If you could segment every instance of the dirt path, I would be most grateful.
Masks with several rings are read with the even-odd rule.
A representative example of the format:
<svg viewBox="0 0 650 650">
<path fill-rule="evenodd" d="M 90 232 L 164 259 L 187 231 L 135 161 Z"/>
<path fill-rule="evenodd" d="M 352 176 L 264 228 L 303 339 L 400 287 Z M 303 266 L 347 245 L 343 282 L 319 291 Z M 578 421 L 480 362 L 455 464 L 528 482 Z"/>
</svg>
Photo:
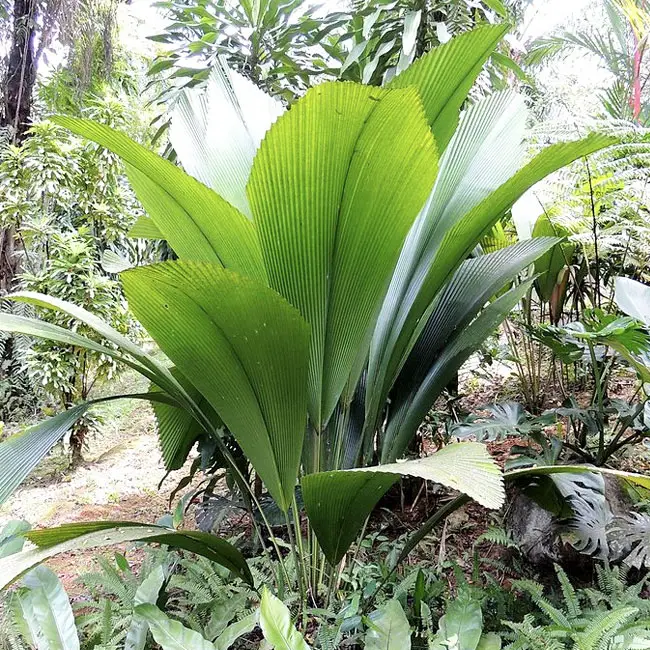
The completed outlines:
<svg viewBox="0 0 650 650">
<path fill-rule="evenodd" d="M 24 519 L 36 528 L 76 521 L 109 520 L 133 520 L 153 523 L 168 512 L 169 493 L 185 473 L 185 468 L 170 474 L 159 492 L 158 487 L 166 472 L 164 468 L 155 429 L 155 419 L 150 406 L 143 402 L 125 401 L 112 403 L 100 413 L 103 421 L 98 432 L 93 434 L 84 453 L 85 463 L 73 470 L 68 470 L 68 455 L 62 444 L 57 446 L 50 455 L 0 509 L 0 530 L 9 520 Z M 88 561 L 95 553 L 89 551 L 82 554 L 72 553 L 60 556 L 48 563 L 62 579 L 66 588 L 72 595 L 79 587 L 75 585 L 76 577 L 92 568 Z M 143 389 L 138 378 L 127 375 L 112 388 L 112 392 L 136 392 Z"/>
</svg>

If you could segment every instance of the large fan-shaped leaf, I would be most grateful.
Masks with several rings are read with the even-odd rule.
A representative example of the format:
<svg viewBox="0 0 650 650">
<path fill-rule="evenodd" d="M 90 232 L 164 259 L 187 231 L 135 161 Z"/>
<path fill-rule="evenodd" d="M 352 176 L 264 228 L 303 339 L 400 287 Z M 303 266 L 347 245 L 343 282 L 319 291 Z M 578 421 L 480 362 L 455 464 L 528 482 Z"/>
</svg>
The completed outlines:
<svg viewBox="0 0 650 650">
<path fill-rule="evenodd" d="M 153 401 L 152 406 L 158 427 L 158 433 L 161 450 L 166 470 L 180 469 L 186 461 L 188 453 L 197 439 L 205 434 L 205 428 L 196 418 L 191 411 L 176 404 L 171 404 L 160 401 Z M 207 401 L 191 383 L 174 367 L 169 370 L 211 424 L 215 430 L 222 428 L 223 424 Z M 153 384 L 149 389 L 156 393 L 159 389 Z"/>
<path fill-rule="evenodd" d="M 410 232 L 379 318 L 370 353 L 367 412 L 371 422 L 375 422 L 397 373 L 425 324 L 435 296 L 453 274 L 460 263 L 467 258 L 481 238 L 524 191 L 553 171 L 579 158 L 613 143 L 614 138 L 596 134 L 579 141 L 557 144 L 548 148 L 514 173 L 526 153 L 521 143 L 523 128 L 521 101 L 513 98 L 506 93 L 489 97 L 468 109 L 441 162 L 440 174 L 427 206 Z M 519 126 L 513 130 L 509 117 Z"/>
<path fill-rule="evenodd" d="M 269 130 L 255 159 L 248 188 L 249 197 L 259 231 L 271 285 L 298 308 L 312 328 L 309 386 L 309 410 L 314 425 L 319 431 L 326 424 L 358 358 L 365 356 L 370 332 L 406 234 L 431 189 L 437 166 L 435 147 L 416 90 L 387 91 L 353 84 L 327 83 L 312 89 Z"/>
<path fill-rule="evenodd" d="M 253 579 L 245 559 L 237 549 L 227 542 L 213 535 L 196 531 L 180 531 L 156 525 L 144 525 L 138 522 L 108 521 L 98 521 L 67 524 L 59 527 L 34 530 L 24 533 L 24 537 L 35 544 L 37 548 L 12 555 L 0 560 L 0 590 L 6 587 L 30 569 L 53 556 L 74 550 L 86 549 L 134 541 L 162 544 L 189 551 L 202 556 L 227 568 L 243 580 L 252 585 Z"/>
<path fill-rule="evenodd" d="M 462 337 L 465 329 L 487 302 L 494 296 L 510 281 L 552 247 L 557 240 L 553 238 L 539 238 L 512 245 L 489 254 L 466 260 L 458 269 L 449 283 L 437 298 L 433 312 L 411 352 L 391 392 L 391 403 L 396 405 L 404 402 L 412 392 L 417 391 L 444 347 L 451 344 L 455 338 Z M 438 395 L 431 394 L 431 406 Z"/>
<path fill-rule="evenodd" d="M 276 501 L 285 511 L 291 503 L 297 478 L 306 421 L 306 385 L 309 334 L 307 325 L 296 311 L 271 289 L 225 270 L 214 264 L 168 262 L 125 272 L 122 278 L 131 309 L 179 370 L 208 401 L 235 437 Z"/>
<path fill-rule="evenodd" d="M 445 234 L 475 206 L 509 178 L 521 164 L 524 154 L 522 142 L 527 116 L 523 100 L 513 92 L 502 92 L 479 101 L 463 114 L 460 125 L 441 161 L 440 172 L 428 201 L 408 235 L 378 319 L 370 351 L 368 378 L 368 420 L 376 420 L 419 324 L 425 325 L 424 313 L 445 281 L 449 279 L 458 265 L 469 255 L 481 238 L 452 242 L 459 255 L 452 268 L 436 267 L 435 260 Z M 442 277 L 440 283 L 424 294 L 424 284 L 433 272 Z M 498 215 L 484 229 L 491 228 Z M 497 157 L 500 165 L 493 164 Z"/>
<path fill-rule="evenodd" d="M 303 499 L 310 523 L 327 558 L 333 564 L 339 562 L 358 533 L 363 523 L 383 494 L 402 476 L 413 476 L 434 481 L 467 494 L 486 507 L 499 508 L 505 497 L 500 470 L 483 445 L 476 443 L 459 443 L 447 446 L 429 457 L 421 459 L 354 470 L 323 472 L 304 476 L 301 480 Z"/>
<path fill-rule="evenodd" d="M 265 276 L 256 232 L 251 222 L 227 201 L 171 163 L 133 141 L 125 135 L 106 126 L 88 120 L 61 116 L 56 116 L 53 121 L 79 135 L 90 139 L 112 151 L 122 158 L 127 165 L 127 172 L 133 188 L 153 222 L 180 257 L 189 260 L 217 262 L 222 265 L 245 275 L 263 280 Z"/>
<path fill-rule="evenodd" d="M 218 59 L 204 87 L 184 90 L 172 112 L 170 131 L 170 140 L 185 170 L 228 201 L 248 217 L 252 217 L 246 194 L 246 186 L 256 151 L 265 133 L 284 110 L 280 102 L 266 94 L 248 79 L 229 69 L 223 59 Z"/>
<path fill-rule="evenodd" d="M 395 396 L 401 400 L 393 405 L 382 442 L 382 459 L 388 462 L 400 457 L 404 452 L 430 408 L 461 366 L 480 345 L 498 326 L 524 295 L 533 280 L 523 283 L 500 297 L 484 309 L 470 325 L 459 331 L 455 337 L 450 340 L 429 368 L 420 383 L 413 386 L 412 390 L 399 393 Z"/>
<path fill-rule="evenodd" d="M 506 24 L 492 26 L 483 26 L 457 36 L 449 42 L 434 49 L 419 59 L 406 70 L 391 80 L 387 87 L 392 88 L 416 87 L 421 95 L 425 108 L 426 114 L 440 153 L 444 151 L 456 128 L 460 109 L 484 64 L 508 29 Z"/>
</svg>

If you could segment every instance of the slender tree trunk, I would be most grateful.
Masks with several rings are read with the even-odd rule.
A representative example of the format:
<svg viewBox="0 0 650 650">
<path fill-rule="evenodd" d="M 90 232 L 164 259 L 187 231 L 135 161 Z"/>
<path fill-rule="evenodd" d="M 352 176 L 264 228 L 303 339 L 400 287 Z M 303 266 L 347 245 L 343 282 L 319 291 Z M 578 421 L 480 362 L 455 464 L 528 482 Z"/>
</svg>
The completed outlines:
<svg viewBox="0 0 650 650">
<path fill-rule="evenodd" d="M 11 44 L 8 60 L 6 77 L 4 84 L 3 110 L 0 116 L 0 125 L 10 128 L 13 142 L 18 145 L 24 138 L 29 125 L 31 111 L 33 90 L 36 78 L 36 65 L 35 44 L 36 24 L 38 8 L 37 0 L 14 0 L 13 11 L 13 27 Z"/>
<path fill-rule="evenodd" d="M 2 81 L 2 104 L 0 108 L 0 126 L 8 129 L 13 144 L 20 144 L 24 139 L 29 126 L 33 92 L 36 76 L 35 35 L 38 6 L 36 0 L 13 0 L 13 28 L 7 66 L 6 77 Z M 15 225 L 8 225 L 0 231 L 0 297 L 14 289 L 16 278 L 20 270 L 20 243 L 16 233 Z M 10 338 L 0 350 L 0 380 L 10 378 L 19 368 L 15 357 L 14 340 Z"/>
</svg>

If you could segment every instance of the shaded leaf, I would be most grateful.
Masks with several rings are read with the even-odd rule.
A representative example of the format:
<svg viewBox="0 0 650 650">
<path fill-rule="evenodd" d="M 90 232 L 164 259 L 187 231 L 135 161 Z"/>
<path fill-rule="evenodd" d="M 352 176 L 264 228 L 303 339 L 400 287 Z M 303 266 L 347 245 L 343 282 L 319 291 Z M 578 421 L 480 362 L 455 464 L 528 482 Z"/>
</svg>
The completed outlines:
<svg viewBox="0 0 650 650">
<path fill-rule="evenodd" d="M 129 304 L 135 315 L 183 375 L 207 400 L 234 436 L 279 506 L 286 511 L 290 505 L 297 479 L 306 422 L 306 383 L 308 356 L 308 328 L 296 310 L 269 288 L 223 269 L 217 265 L 182 262 L 168 262 L 125 272 L 122 277 Z"/>
<path fill-rule="evenodd" d="M 133 541 L 162 544 L 192 552 L 202 556 L 225 567 L 247 583 L 252 584 L 252 576 L 245 560 L 239 551 L 229 543 L 215 536 L 195 531 L 179 531 L 156 525 L 144 525 L 138 522 L 107 521 L 66 524 L 58 527 L 28 531 L 23 535 L 38 548 L 20 552 L 0 560 L 0 589 L 4 588 L 33 567 L 53 556 L 73 550 L 91 548 Z"/>
<path fill-rule="evenodd" d="M 390 600 L 377 611 L 377 617 L 370 617 L 365 638 L 365 650 L 411 650 L 411 632 L 409 622 L 399 601 L 395 600 Z"/>
</svg>

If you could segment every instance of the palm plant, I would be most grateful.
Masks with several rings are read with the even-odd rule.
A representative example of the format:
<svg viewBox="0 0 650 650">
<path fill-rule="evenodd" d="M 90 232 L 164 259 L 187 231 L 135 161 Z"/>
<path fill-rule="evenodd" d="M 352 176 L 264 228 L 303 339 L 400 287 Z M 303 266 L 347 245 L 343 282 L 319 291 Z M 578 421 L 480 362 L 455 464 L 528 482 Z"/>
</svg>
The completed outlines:
<svg viewBox="0 0 650 650">
<path fill-rule="evenodd" d="M 453 374 L 529 288 L 532 277 L 489 301 L 558 240 L 541 237 L 488 255 L 470 258 L 478 242 L 526 189 L 557 168 L 612 143 L 612 138 L 595 134 L 581 140 L 553 145 L 528 161 L 523 141 L 526 113 L 522 98 L 505 91 L 470 105 L 459 122 L 459 111 L 481 67 L 505 32 L 503 26 L 486 26 L 465 34 L 428 53 L 383 88 L 334 82 L 311 89 L 272 125 L 254 124 L 235 96 L 243 80 L 225 70 L 213 84 L 232 99 L 229 113 L 208 115 L 209 102 L 186 102 L 177 121 L 180 160 L 219 190 L 219 194 L 117 131 L 87 120 L 58 117 L 57 123 L 110 149 L 125 161 L 131 183 L 149 216 L 137 226 L 139 232 L 167 239 L 180 260 L 127 270 L 121 277 L 131 310 L 174 365 L 168 367 L 86 311 L 61 300 L 29 292 L 14 293 L 12 299 L 62 311 L 95 330 L 109 346 L 41 321 L 2 314 L 0 328 L 101 351 L 145 375 L 156 388 L 135 397 L 155 401 L 168 416 L 159 419 L 162 454 L 168 467 L 179 467 L 198 435 L 207 436 L 218 447 L 240 487 L 259 506 L 222 436 L 227 428 L 285 516 L 304 602 L 307 590 L 316 597 L 326 557 L 335 584 L 338 565 L 376 503 L 401 475 L 419 476 L 457 489 L 488 507 L 499 507 L 504 497 L 500 472 L 480 443 L 451 444 L 427 458 L 398 463 L 424 416 Z M 0 446 L 0 496 L 6 497 L 90 403 L 83 403 Z M 299 479 L 310 533 L 303 539 L 295 491 Z M 228 126 L 221 135 L 214 132 L 215 119 Z M 223 150 L 234 164 L 220 165 Z M 197 110 L 203 121 L 189 119 Z"/>
</svg>

